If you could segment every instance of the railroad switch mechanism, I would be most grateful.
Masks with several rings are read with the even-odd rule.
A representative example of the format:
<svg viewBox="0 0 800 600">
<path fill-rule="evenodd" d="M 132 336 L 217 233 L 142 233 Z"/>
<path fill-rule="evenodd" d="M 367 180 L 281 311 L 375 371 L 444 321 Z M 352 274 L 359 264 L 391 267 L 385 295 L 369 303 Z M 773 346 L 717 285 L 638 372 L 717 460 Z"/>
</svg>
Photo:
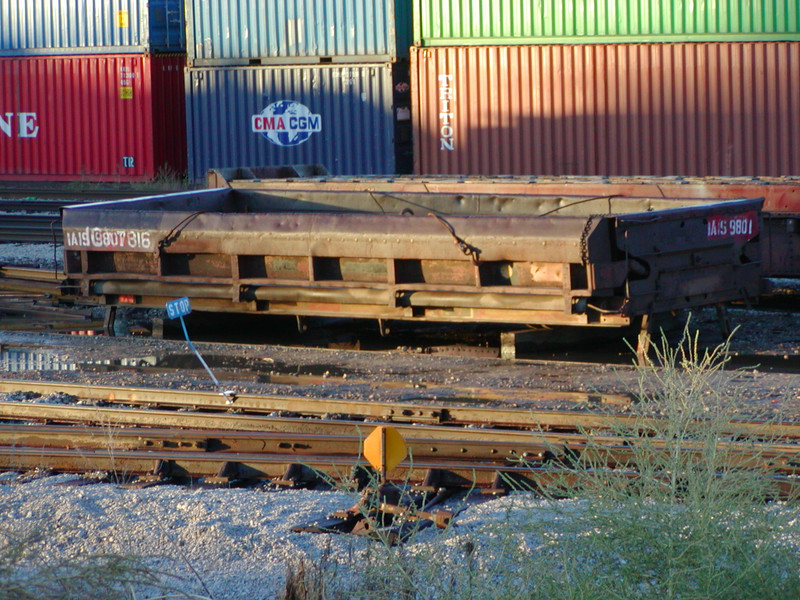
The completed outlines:
<svg viewBox="0 0 800 600">
<path fill-rule="evenodd" d="M 349 533 L 368 536 L 390 544 L 402 543 L 415 533 L 430 526 L 442 529 L 449 527 L 456 513 L 467 506 L 485 502 L 506 494 L 512 486 L 512 481 L 497 474 L 493 485 L 487 489 L 476 489 L 473 483 L 452 472 L 441 469 L 429 469 L 421 485 L 410 487 L 388 482 L 379 474 L 380 464 L 375 471 L 363 466 L 353 477 L 354 482 L 369 478 L 370 484 L 362 489 L 361 497 L 352 507 L 334 512 L 326 517 L 305 525 L 294 526 L 291 530 L 295 532 L 330 533 Z M 386 432 L 376 428 L 376 438 L 385 440 Z M 381 457 L 385 460 L 385 452 Z"/>
<path fill-rule="evenodd" d="M 364 489 L 358 502 L 350 508 L 334 512 L 326 518 L 314 522 L 308 525 L 291 527 L 292 532 L 329 533 L 348 533 L 376 538 L 392 545 L 402 543 L 415 533 L 432 525 L 442 529 L 449 526 L 454 515 L 454 511 L 435 508 L 441 503 L 459 492 L 463 488 L 441 488 L 433 492 L 427 489 L 422 491 L 418 488 L 407 489 L 391 483 L 385 483 L 375 487 L 368 487 Z"/>
</svg>

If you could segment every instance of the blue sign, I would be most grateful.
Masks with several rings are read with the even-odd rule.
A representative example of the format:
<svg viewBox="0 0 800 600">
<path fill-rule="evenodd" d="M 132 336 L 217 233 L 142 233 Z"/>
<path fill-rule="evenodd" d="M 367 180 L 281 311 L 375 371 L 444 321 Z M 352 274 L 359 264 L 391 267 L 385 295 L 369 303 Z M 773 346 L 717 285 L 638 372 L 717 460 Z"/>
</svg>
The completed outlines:
<svg viewBox="0 0 800 600">
<path fill-rule="evenodd" d="M 191 305 L 188 297 L 184 297 L 167 302 L 166 305 L 167 314 L 170 319 L 173 319 L 185 316 L 191 313 Z"/>
</svg>

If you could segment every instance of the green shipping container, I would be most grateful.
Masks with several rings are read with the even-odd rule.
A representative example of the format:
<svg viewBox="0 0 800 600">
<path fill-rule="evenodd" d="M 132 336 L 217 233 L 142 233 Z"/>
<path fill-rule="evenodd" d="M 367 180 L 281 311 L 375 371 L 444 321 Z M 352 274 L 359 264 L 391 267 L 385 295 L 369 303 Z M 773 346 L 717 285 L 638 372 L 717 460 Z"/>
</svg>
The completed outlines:
<svg viewBox="0 0 800 600">
<path fill-rule="evenodd" d="M 800 0 L 414 0 L 414 43 L 418 46 L 431 46 L 562 43 L 566 44 L 643 42 L 790 41 L 800 40 Z"/>
</svg>

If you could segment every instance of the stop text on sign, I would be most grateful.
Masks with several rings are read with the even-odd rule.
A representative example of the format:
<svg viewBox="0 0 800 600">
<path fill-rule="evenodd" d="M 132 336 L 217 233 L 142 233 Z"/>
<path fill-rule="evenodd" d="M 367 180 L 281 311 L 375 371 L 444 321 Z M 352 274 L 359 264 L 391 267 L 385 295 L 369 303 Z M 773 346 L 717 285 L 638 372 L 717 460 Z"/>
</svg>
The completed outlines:
<svg viewBox="0 0 800 600">
<path fill-rule="evenodd" d="M 173 319 L 185 316 L 191 313 L 191 305 L 188 297 L 183 297 L 167 302 L 166 305 L 167 314 L 170 319 Z"/>
</svg>

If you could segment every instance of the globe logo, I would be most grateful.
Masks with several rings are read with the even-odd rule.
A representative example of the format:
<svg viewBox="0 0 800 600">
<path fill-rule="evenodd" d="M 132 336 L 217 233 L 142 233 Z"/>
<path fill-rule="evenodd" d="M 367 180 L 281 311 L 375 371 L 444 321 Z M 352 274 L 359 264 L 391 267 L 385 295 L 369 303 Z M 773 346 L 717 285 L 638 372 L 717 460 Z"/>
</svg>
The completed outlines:
<svg viewBox="0 0 800 600">
<path fill-rule="evenodd" d="M 313 114 L 305 105 L 289 100 L 282 100 L 271 103 L 261 112 L 252 116 L 251 123 L 253 132 L 259 133 L 272 143 L 281 146 L 296 146 L 308 140 L 312 133 L 321 131 L 321 115 Z"/>
</svg>

